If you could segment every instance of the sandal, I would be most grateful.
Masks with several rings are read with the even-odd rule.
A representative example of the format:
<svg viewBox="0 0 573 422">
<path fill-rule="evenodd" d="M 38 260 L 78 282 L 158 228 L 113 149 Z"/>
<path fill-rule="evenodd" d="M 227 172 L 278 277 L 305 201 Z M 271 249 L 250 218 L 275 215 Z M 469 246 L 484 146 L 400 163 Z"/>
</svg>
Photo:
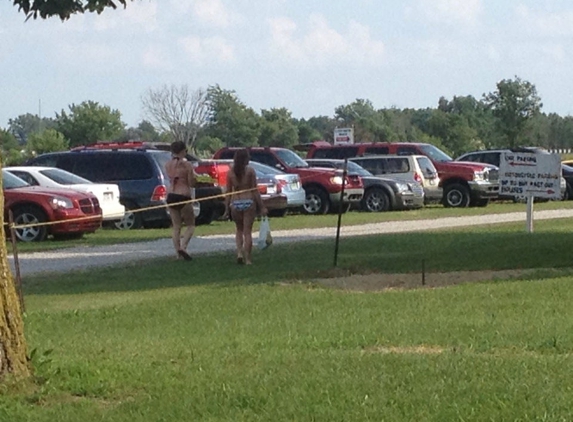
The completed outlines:
<svg viewBox="0 0 573 422">
<path fill-rule="evenodd" d="M 191 261 L 192 259 L 192 258 L 187 252 L 183 250 L 179 250 L 178 253 L 179 257 L 180 257 L 187 261 Z"/>
<path fill-rule="evenodd" d="M 237 264 L 242 265 L 245 263 L 243 257 L 239 257 L 241 256 L 237 257 Z"/>
</svg>

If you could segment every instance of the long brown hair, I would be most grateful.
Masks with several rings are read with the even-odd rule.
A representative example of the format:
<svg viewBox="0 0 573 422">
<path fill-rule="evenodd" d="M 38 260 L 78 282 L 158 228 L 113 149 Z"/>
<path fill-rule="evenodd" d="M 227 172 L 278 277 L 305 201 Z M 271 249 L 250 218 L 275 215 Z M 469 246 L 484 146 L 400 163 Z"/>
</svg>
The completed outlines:
<svg viewBox="0 0 573 422">
<path fill-rule="evenodd" d="M 250 160 L 250 156 L 247 149 L 241 149 L 235 152 L 233 166 L 233 171 L 238 180 L 241 180 L 244 175 L 246 171 L 246 168 Z"/>
</svg>

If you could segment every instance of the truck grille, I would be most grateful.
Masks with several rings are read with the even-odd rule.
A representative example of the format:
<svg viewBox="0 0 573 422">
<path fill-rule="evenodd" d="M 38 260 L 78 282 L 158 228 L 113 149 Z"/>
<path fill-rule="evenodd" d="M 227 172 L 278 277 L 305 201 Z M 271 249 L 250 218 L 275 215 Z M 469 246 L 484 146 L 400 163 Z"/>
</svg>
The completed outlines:
<svg viewBox="0 0 573 422">
<path fill-rule="evenodd" d="M 487 172 L 485 176 L 486 180 L 491 181 L 489 182 L 497 183 L 499 179 L 499 170 L 495 169 L 490 169 L 489 172 Z"/>
</svg>

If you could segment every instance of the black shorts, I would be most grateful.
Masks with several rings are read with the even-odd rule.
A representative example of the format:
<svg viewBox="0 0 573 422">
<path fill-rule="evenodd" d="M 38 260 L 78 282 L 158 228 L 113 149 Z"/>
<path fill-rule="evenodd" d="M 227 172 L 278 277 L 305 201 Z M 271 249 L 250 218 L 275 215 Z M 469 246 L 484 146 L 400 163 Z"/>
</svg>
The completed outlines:
<svg viewBox="0 0 573 422">
<path fill-rule="evenodd" d="M 181 210 L 188 203 L 179 204 L 180 202 L 189 201 L 191 200 L 191 197 L 189 196 L 172 193 L 168 193 L 166 200 L 166 201 L 170 208 L 172 208 L 176 210 Z M 170 205 L 172 204 L 177 204 L 175 205 Z"/>
</svg>

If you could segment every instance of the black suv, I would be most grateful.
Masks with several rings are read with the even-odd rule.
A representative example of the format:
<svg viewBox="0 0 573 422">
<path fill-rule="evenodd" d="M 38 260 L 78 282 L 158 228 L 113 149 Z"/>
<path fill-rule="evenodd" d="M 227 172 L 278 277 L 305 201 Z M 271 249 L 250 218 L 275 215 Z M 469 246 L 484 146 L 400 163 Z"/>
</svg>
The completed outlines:
<svg viewBox="0 0 573 422">
<path fill-rule="evenodd" d="M 117 228 L 126 229 L 168 227 L 171 221 L 166 207 L 164 208 L 169 180 L 164 172 L 165 165 L 171 157 L 170 152 L 134 145 L 102 145 L 97 145 L 75 148 L 70 151 L 43 154 L 28 161 L 26 165 L 57 167 L 76 174 L 94 182 L 113 183 L 119 186 L 121 203 L 129 210 L 134 210 L 151 207 L 151 209 L 135 213 L 126 212 L 126 216 L 121 222 L 115 223 Z M 208 224 L 223 213 L 224 207 L 223 198 L 217 198 L 200 201 L 200 212 L 196 220 L 197 224 Z M 217 186 L 197 185 L 196 192 L 197 199 L 221 195 L 223 190 Z"/>
</svg>

